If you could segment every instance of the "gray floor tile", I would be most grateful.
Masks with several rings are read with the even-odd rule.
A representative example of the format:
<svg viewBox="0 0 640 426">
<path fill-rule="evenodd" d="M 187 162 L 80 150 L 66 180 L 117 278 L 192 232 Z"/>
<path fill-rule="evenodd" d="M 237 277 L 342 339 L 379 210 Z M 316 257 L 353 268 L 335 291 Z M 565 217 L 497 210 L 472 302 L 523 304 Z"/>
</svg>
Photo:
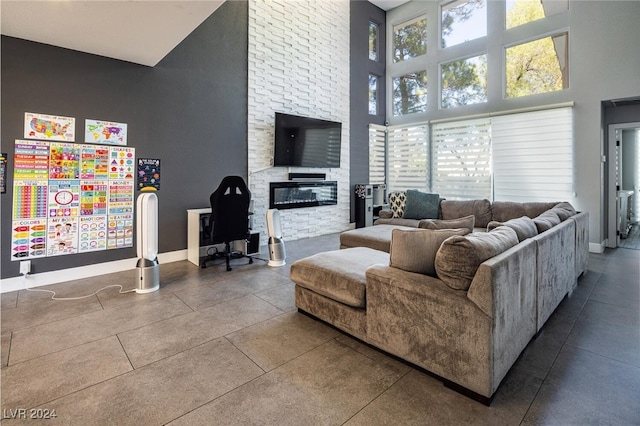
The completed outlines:
<svg viewBox="0 0 640 426">
<path fill-rule="evenodd" d="M 56 409 L 58 417 L 46 424 L 85 425 L 136 425 L 162 425 L 193 410 L 214 399 L 263 374 L 262 370 L 224 339 L 217 339 L 210 342 L 128 373 L 45 404 L 49 409 Z"/>
<path fill-rule="evenodd" d="M 238 282 L 228 278 L 218 278 L 215 282 L 204 283 L 199 285 L 176 291 L 173 293 L 194 310 L 197 310 L 250 294 L 251 293 L 241 286 Z"/>
<path fill-rule="evenodd" d="M 133 369 L 117 338 L 114 336 L 11 366 L 2 371 L 2 404 L 6 409 L 31 408 L 111 378 L 122 374 Z"/>
<path fill-rule="evenodd" d="M 327 343 L 202 407 L 177 420 L 169 425 L 207 425 L 213 422 L 218 425 L 246 424 L 275 425 L 339 425 L 346 421 L 400 378 L 397 371 L 377 363 L 335 340 L 331 340 Z"/>
<path fill-rule="evenodd" d="M 294 283 L 287 279 L 289 282 L 254 294 L 255 295 L 277 307 L 281 310 L 287 312 L 294 311 L 298 308 L 295 305 Z"/>
<path fill-rule="evenodd" d="M 133 308 L 126 306 L 107 310 L 103 310 L 14 332 L 9 360 L 9 365 L 100 339 L 191 311 L 192 310 L 176 297 L 174 297 L 148 303 L 140 303 Z"/>
<path fill-rule="evenodd" d="M 226 336 L 230 341 L 264 370 L 269 371 L 297 357 L 337 336 L 338 332 L 329 327 L 296 312 L 290 312 L 231 334 Z"/>
<path fill-rule="evenodd" d="M 1 368 L 5 368 L 8 364 L 9 353 L 12 333 L 1 334 L 1 343 L 0 347 L 1 357 Z"/>
<path fill-rule="evenodd" d="M 636 275 L 632 275 L 627 272 L 619 275 L 615 275 L 608 273 L 603 273 L 591 295 L 591 300 L 598 301 L 605 303 L 632 308 L 638 308 L 640 304 L 640 273 Z"/>
<path fill-rule="evenodd" d="M 253 295 L 249 295 L 229 301 L 221 303 L 211 307 L 177 316 L 133 330 L 119 334 L 120 340 L 135 368 L 148 364 L 194 347 L 213 339 L 281 314 L 281 310 Z"/>
<path fill-rule="evenodd" d="M 18 291 L 14 291 L 12 292 L 8 292 L 0 294 L 0 310 L 5 311 L 9 309 L 15 308 L 17 305 L 18 295 Z"/>
</svg>

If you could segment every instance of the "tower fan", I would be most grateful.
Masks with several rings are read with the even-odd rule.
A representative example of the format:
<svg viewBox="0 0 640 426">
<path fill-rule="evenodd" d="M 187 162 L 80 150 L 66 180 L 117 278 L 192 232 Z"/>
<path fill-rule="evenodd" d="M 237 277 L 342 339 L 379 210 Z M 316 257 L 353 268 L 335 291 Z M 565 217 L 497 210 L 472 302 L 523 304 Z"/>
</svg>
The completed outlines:
<svg viewBox="0 0 640 426">
<path fill-rule="evenodd" d="M 136 293 L 141 294 L 153 292 L 159 289 L 159 266 L 157 257 L 158 251 L 158 199 L 155 193 L 142 193 L 137 200 L 137 215 L 136 232 L 138 263 L 137 261 L 138 280 L 136 289 Z"/>
<path fill-rule="evenodd" d="M 268 265 L 273 267 L 286 265 L 285 258 L 286 256 L 284 242 L 282 239 L 282 228 L 279 211 L 276 209 L 269 209 L 266 214 L 268 238 L 269 258 Z"/>
</svg>

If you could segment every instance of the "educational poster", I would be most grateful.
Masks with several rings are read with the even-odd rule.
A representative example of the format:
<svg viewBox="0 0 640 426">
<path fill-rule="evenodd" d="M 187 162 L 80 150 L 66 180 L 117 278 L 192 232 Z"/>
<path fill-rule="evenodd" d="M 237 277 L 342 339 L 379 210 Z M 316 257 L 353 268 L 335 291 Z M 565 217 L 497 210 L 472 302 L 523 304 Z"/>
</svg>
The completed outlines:
<svg viewBox="0 0 640 426">
<path fill-rule="evenodd" d="M 85 122 L 85 142 L 92 143 L 112 145 L 127 145 L 127 125 L 128 124 L 86 119 Z"/>
<path fill-rule="evenodd" d="M 133 148 L 127 148 L 113 147 L 110 149 L 109 166 L 109 179 L 134 179 L 135 167 L 135 156 Z"/>
<path fill-rule="evenodd" d="M 47 218 L 47 201 L 48 181 L 30 181 L 14 180 L 13 216 L 14 220 L 20 219 L 43 218 Z"/>
<path fill-rule="evenodd" d="M 47 180 L 49 176 L 49 153 L 50 147 L 48 142 L 34 141 L 16 140 L 14 145 L 15 149 L 14 154 L 14 180 Z"/>
<path fill-rule="evenodd" d="M 24 138 L 62 141 L 75 142 L 75 118 L 34 113 L 25 112 L 24 133 Z"/>
<path fill-rule="evenodd" d="M 107 248 L 112 249 L 133 246 L 133 214 L 122 214 L 120 215 L 110 215 L 108 218 L 107 243 Z"/>
<path fill-rule="evenodd" d="M 138 161 L 138 189 L 142 191 L 156 191 L 160 189 L 160 159 L 146 159 L 140 158 Z"/>
<path fill-rule="evenodd" d="M 103 250 L 107 249 L 107 216 L 86 216 L 79 218 L 80 227 L 79 236 L 79 252 L 86 252 Z"/>
<path fill-rule="evenodd" d="M 108 215 L 127 213 L 133 213 L 134 201 L 134 193 L 133 182 L 130 180 L 109 180 L 109 187 L 108 210 Z"/>
<path fill-rule="evenodd" d="M 11 252 L 12 260 L 23 260 L 26 258 L 31 258 L 44 257 L 46 254 L 46 227 L 47 219 L 42 218 L 38 219 L 13 220 L 12 224 L 12 241 Z"/>
<path fill-rule="evenodd" d="M 77 217 L 79 214 L 80 200 L 80 182 L 77 180 L 54 180 L 49 181 L 48 198 L 48 217 Z"/>
<path fill-rule="evenodd" d="M 95 181 L 81 181 L 80 186 L 80 216 L 107 215 L 107 198 L 109 187 L 108 180 L 97 180 Z"/>
<path fill-rule="evenodd" d="M 6 181 L 7 183 L 6 177 L 7 153 L 0 153 L 0 193 L 6 193 Z"/>
<path fill-rule="evenodd" d="M 49 166 L 49 179 L 79 179 L 80 146 L 76 144 L 64 143 L 50 143 Z"/>
<path fill-rule="evenodd" d="M 62 217 L 58 217 L 54 218 L 49 218 L 47 222 L 47 256 L 53 256 L 69 254 L 73 254 L 78 252 L 78 218 Z"/>
<path fill-rule="evenodd" d="M 80 179 L 88 180 L 99 179 L 108 179 L 109 159 L 109 148 L 100 146 L 90 145 L 81 145 Z"/>
</svg>

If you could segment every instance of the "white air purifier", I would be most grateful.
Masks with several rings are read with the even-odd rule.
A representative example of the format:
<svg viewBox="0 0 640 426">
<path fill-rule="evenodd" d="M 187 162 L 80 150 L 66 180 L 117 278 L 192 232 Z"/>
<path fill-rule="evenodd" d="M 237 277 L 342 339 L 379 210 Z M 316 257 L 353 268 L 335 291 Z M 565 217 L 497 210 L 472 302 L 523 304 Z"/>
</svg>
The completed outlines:
<svg viewBox="0 0 640 426">
<path fill-rule="evenodd" d="M 142 193 L 137 199 L 137 220 L 136 224 L 137 252 L 138 259 L 137 264 L 137 282 L 136 293 L 141 294 L 153 292 L 159 289 L 159 266 L 157 257 L 158 251 L 158 199 L 155 193 Z"/>
<path fill-rule="evenodd" d="M 268 265 L 273 267 L 280 266 L 284 266 L 286 262 L 285 261 L 286 255 L 284 243 L 282 239 L 282 228 L 279 211 L 276 209 L 269 209 L 266 214 L 268 238 L 269 258 Z"/>
</svg>

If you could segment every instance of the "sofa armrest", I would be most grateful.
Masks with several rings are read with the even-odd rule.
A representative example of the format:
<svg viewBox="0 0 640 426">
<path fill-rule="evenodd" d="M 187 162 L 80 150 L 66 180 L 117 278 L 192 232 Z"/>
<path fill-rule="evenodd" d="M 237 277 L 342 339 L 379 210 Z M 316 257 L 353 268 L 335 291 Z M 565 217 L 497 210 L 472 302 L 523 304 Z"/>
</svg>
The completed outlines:
<svg viewBox="0 0 640 426">
<path fill-rule="evenodd" d="M 381 209 L 378 214 L 379 218 L 384 219 L 388 219 L 393 217 L 393 212 L 389 209 Z"/>
</svg>

